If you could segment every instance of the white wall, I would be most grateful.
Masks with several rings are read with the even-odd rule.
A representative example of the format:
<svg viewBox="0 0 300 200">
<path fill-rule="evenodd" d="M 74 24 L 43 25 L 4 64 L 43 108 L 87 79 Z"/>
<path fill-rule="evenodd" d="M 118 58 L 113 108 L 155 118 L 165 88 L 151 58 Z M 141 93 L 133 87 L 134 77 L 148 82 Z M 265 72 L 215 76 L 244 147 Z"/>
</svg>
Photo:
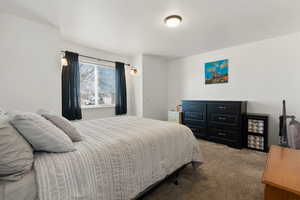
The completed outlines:
<svg viewBox="0 0 300 200">
<path fill-rule="evenodd" d="M 0 67 L 0 107 L 8 111 L 15 110 L 29 111 L 34 112 L 41 108 L 48 109 L 60 114 L 61 112 L 61 77 L 60 54 L 60 50 L 68 50 L 96 57 L 118 61 L 128 62 L 132 58 L 85 47 L 62 40 L 58 29 L 50 25 L 42 24 L 8 14 L 0 13 L 0 23 L 1 27 L 0 36 L 0 58 L 1 62 Z M 114 116 L 114 108 L 97 108 L 93 109 L 83 109 L 83 119 L 90 119 Z M 136 114 L 132 111 L 132 89 L 132 82 L 128 67 L 126 73 L 128 94 L 128 115 Z"/>
<path fill-rule="evenodd" d="M 132 77 L 132 92 L 131 94 L 133 99 L 132 102 L 133 113 L 136 113 L 137 116 L 142 117 L 163 120 L 167 120 L 167 111 L 168 107 L 167 102 L 167 65 L 167 61 L 163 58 L 158 56 L 139 54 L 134 57 L 132 62 L 133 66 L 137 68 L 138 74 Z"/>
<path fill-rule="evenodd" d="M 59 62 L 60 62 L 58 49 L 59 43 L 59 32 L 55 27 L 47 26 L 24 19 L 13 16 L 8 14 L 0 13 L 0 23 L 1 27 L 0 36 L 0 100 L 0 107 L 7 110 L 16 110 L 35 111 L 40 108 L 52 110 L 59 113 L 61 109 L 61 83 Z"/>
<path fill-rule="evenodd" d="M 167 120 L 167 112 L 168 108 L 167 101 L 167 61 L 161 57 L 149 55 L 143 55 L 143 62 L 142 60 L 143 66 L 143 117 L 150 118 L 162 120 Z"/>
<path fill-rule="evenodd" d="M 143 55 L 141 54 L 134 56 L 132 60 L 132 64 L 138 71 L 136 75 L 132 76 L 132 80 L 131 85 L 132 83 L 132 88 L 130 96 L 132 97 L 132 102 L 131 100 L 132 106 L 131 104 L 132 109 L 132 113 L 135 113 L 137 116 L 142 117 L 143 115 Z"/>
<path fill-rule="evenodd" d="M 300 68 L 299 64 L 300 40 L 300 33 L 294 34 L 235 47 L 215 51 L 189 57 L 173 61 L 169 63 L 168 74 L 168 104 L 169 108 L 173 108 L 183 99 L 227 100 L 248 100 L 248 112 L 266 113 L 270 115 L 270 129 L 269 133 L 270 137 L 269 143 L 273 144 L 277 144 L 278 140 L 279 125 L 278 118 L 281 113 L 283 99 L 287 99 L 287 109 L 289 114 L 293 114 L 300 118 L 300 94 L 299 90 L 300 86 Z M 204 85 L 204 63 L 220 59 L 229 59 L 229 84 Z"/>
</svg>

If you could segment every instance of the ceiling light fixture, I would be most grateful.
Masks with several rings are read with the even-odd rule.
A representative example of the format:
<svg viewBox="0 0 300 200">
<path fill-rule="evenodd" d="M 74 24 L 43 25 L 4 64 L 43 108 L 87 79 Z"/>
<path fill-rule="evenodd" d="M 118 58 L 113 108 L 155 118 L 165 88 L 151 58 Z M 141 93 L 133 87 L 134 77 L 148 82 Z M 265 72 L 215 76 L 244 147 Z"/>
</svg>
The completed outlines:
<svg viewBox="0 0 300 200">
<path fill-rule="evenodd" d="M 166 25 L 167 26 L 173 28 L 173 27 L 177 27 L 182 21 L 182 17 L 178 15 L 172 15 L 167 17 L 166 17 L 164 21 Z"/>
</svg>

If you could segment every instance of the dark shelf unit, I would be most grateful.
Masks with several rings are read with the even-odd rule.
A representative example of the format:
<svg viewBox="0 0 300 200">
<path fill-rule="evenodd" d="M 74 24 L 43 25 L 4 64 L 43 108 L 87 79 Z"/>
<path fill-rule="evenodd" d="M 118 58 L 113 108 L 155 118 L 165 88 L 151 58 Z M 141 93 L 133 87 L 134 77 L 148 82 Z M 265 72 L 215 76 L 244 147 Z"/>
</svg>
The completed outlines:
<svg viewBox="0 0 300 200">
<path fill-rule="evenodd" d="M 268 129 L 269 115 L 267 114 L 253 113 L 249 113 L 246 115 L 245 126 L 244 124 L 245 130 L 245 146 L 250 149 L 263 152 L 268 152 L 269 148 L 268 143 Z"/>
</svg>

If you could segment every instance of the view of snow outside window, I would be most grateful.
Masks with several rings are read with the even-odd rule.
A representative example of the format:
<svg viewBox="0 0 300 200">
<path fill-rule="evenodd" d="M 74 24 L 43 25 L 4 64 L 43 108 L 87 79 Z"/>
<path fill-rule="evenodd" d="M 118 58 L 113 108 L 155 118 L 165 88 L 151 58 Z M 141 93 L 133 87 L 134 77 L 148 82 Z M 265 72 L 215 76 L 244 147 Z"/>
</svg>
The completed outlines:
<svg viewBox="0 0 300 200">
<path fill-rule="evenodd" d="M 85 107 L 89 106 L 106 105 L 115 105 L 115 68 L 93 64 L 87 63 L 80 63 L 80 83 L 81 101 L 81 105 Z"/>
</svg>

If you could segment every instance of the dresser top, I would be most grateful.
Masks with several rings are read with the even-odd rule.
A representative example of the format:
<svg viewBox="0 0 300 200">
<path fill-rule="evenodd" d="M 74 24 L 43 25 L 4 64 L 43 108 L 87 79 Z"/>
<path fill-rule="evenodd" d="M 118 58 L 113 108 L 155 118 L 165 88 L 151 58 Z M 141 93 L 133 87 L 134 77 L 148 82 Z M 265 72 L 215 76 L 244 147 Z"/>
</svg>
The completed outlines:
<svg viewBox="0 0 300 200">
<path fill-rule="evenodd" d="M 248 101 L 241 101 L 227 100 L 229 101 L 225 100 L 182 100 L 183 103 L 183 101 L 198 102 L 202 102 L 217 103 L 243 103 Z"/>
<path fill-rule="evenodd" d="M 268 117 L 269 115 L 270 114 L 258 113 L 247 113 L 248 116 L 252 116 L 256 117 L 254 116 L 263 117 Z"/>
<path fill-rule="evenodd" d="M 272 186 L 278 188 L 300 195 L 300 151 L 292 149 L 286 148 L 281 147 L 273 145 L 270 150 L 267 161 L 266 167 L 262 178 L 262 182 Z"/>
</svg>

